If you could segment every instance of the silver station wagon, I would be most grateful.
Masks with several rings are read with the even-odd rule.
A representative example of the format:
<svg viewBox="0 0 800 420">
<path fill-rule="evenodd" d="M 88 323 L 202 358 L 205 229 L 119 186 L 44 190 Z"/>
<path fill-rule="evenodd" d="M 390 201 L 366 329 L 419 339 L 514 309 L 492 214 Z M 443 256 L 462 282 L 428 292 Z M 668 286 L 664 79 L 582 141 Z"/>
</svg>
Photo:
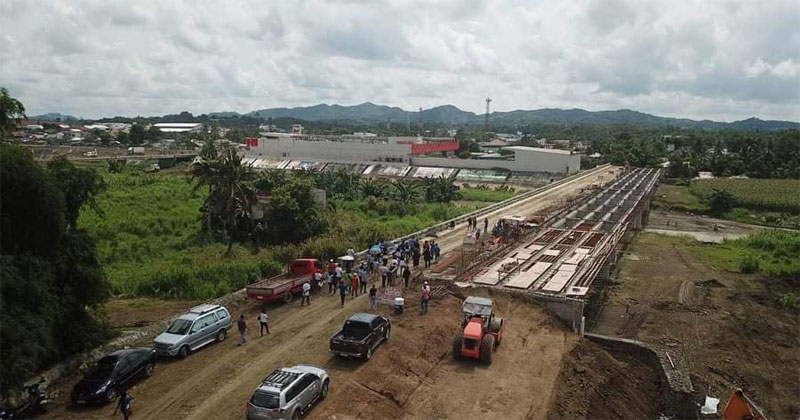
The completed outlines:
<svg viewBox="0 0 800 420">
<path fill-rule="evenodd" d="M 166 331 L 155 338 L 153 345 L 156 354 L 163 356 L 179 356 L 184 359 L 191 352 L 214 341 L 223 341 L 232 325 L 230 313 L 223 305 L 202 304 L 194 307 L 173 321 Z"/>
</svg>

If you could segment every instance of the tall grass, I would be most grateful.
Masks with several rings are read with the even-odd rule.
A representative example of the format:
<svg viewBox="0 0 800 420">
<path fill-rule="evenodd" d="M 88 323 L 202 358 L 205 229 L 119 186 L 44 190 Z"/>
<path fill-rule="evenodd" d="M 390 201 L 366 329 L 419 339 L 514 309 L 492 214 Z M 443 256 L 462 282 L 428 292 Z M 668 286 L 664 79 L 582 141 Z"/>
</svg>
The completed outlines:
<svg viewBox="0 0 800 420">
<path fill-rule="evenodd" d="M 437 203 L 419 204 L 414 213 L 404 216 L 381 215 L 367 209 L 364 201 L 334 201 L 336 210 L 330 214 L 331 226 L 327 233 L 300 243 L 257 249 L 241 244 L 235 245 L 232 258 L 224 257 L 225 245 L 213 242 L 199 236 L 199 211 L 205 191 L 192 195 L 192 187 L 184 176 L 172 174 L 141 174 L 131 170 L 120 174 L 103 173 L 109 188 L 97 199 L 105 214 L 101 217 L 90 211 L 82 213 L 79 223 L 97 241 L 98 257 L 115 295 L 144 296 L 194 300 L 215 297 L 240 288 L 260 278 L 280 272 L 289 259 L 307 256 L 325 259 L 343 255 L 348 248 L 362 249 L 375 240 L 401 236 L 473 210 L 480 206 L 459 206 Z"/>
<path fill-rule="evenodd" d="M 693 193 L 703 198 L 708 198 L 714 189 L 727 191 L 732 194 L 735 201 L 735 206 L 758 210 L 785 212 L 800 214 L 800 180 L 794 179 L 741 179 L 720 178 L 696 180 L 692 182 L 690 188 Z"/>
</svg>

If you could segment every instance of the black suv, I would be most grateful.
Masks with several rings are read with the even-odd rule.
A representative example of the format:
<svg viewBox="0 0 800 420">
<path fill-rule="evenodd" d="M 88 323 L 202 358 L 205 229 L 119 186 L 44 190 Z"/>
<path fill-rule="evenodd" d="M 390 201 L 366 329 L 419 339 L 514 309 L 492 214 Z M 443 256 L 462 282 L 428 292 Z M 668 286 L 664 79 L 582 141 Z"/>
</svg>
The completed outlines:
<svg viewBox="0 0 800 420">
<path fill-rule="evenodd" d="M 377 315 L 365 313 L 356 313 L 349 318 L 344 324 L 343 328 L 330 339 L 330 351 L 338 356 L 345 357 L 362 357 L 368 360 L 371 358 L 372 353 L 378 345 L 389 339 L 391 332 L 391 323 L 387 318 Z"/>
</svg>

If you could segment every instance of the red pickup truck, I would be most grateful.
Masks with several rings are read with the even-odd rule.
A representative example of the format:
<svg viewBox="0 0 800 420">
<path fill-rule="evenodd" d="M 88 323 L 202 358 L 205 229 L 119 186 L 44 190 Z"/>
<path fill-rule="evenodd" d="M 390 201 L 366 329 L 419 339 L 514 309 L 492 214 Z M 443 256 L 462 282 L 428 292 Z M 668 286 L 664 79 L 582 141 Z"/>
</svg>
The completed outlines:
<svg viewBox="0 0 800 420">
<path fill-rule="evenodd" d="M 292 260 L 289 264 L 287 272 L 273 277 L 261 280 L 246 287 L 246 291 L 248 296 L 262 302 L 271 302 L 281 299 L 285 302 L 291 302 L 294 294 L 302 291 L 302 285 L 308 281 L 313 281 L 314 275 L 318 272 L 322 272 L 322 267 L 319 260 L 310 258 Z"/>
</svg>

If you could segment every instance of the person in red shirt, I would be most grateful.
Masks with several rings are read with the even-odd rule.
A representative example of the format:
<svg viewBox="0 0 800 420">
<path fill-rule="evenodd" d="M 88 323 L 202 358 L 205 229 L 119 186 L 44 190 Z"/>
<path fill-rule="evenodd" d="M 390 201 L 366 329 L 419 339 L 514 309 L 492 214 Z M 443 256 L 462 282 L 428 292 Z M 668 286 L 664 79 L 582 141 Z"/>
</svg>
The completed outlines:
<svg viewBox="0 0 800 420">
<path fill-rule="evenodd" d="M 427 282 L 426 285 L 422 288 L 421 297 L 421 313 L 426 314 L 428 309 L 428 302 L 430 298 L 430 289 L 427 287 Z"/>
<path fill-rule="evenodd" d="M 351 279 L 351 297 L 354 297 L 358 296 L 359 286 L 359 281 L 360 281 L 359 277 L 357 273 L 353 273 Z"/>
</svg>

